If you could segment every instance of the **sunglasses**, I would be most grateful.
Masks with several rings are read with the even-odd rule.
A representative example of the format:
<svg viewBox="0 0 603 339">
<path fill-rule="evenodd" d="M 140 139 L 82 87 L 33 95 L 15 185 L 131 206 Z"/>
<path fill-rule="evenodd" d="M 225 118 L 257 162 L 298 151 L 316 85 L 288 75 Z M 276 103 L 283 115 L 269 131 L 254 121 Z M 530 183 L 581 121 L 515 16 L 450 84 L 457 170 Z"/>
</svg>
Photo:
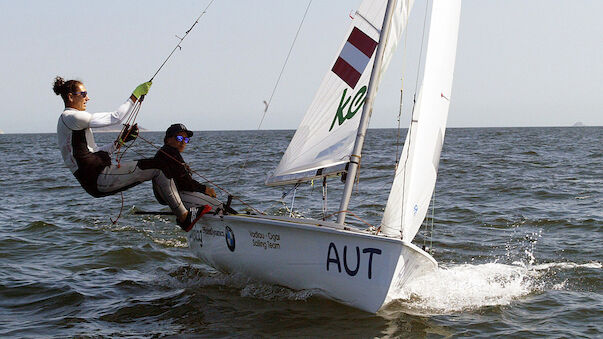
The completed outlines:
<svg viewBox="0 0 603 339">
<path fill-rule="evenodd" d="M 179 135 L 175 137 L 177 138 L 175 139 L 179 142 L 180 142 L 184 141 L 187 145 L 188 144 L 190 140 L 188 137 L 184 137 Z"/>
<path fill-rule="evenodd" d="M 83 97 L 83 98 L 87 97 L 87 91 L 82 91 L 80 92 L 76 92 L 73 94 L 78 95 L 79 95 Z"/>
</svg>

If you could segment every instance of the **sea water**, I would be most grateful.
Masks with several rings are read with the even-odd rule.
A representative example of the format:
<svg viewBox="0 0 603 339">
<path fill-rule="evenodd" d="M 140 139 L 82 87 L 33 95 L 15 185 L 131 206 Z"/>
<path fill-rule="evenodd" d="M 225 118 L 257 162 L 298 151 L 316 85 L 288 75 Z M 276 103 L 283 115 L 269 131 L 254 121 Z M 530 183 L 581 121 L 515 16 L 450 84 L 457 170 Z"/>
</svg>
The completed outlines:
<svg viewBox="0 0 603 339">
<path fill-rule="evenodd" d="M 0 135 L 0 197 L 0 337 L 149 336 L 185 335 L 207 337 L 257 336 L 366 337 L 514 336 L 519 337 L 599 337 L 603 335 L 603 127 L 573 128 L 493 128 L 449 129 L 446 134 L 432 211 L 414 242 L 429 249 L 440 265 L 438 270 L 413 281 L 396 295 L 396 299 L 373 315 L 321 298 L 313 290 L 298 291 L 254 281 L 242 275 L 217 272 L 190 253 L 185 236 L 170 217 L 133 215 L 134 210 L 165 210 L 154 199 L 149 182 L 123 192 L 123 203 L 120 195 L 97 199 L 88 196 L 62 163 L 54 134 Z M 255 208 L 276 215 L 290 215 L 293 192 L 280 199 L 291 187 L 264 187 L 265 175 L 276 166 L 294 131 L 229 131 L 225 132 L 196 132 L 183 157 L 204 179 L 220 185 Z M 348 219 L 356 228 L 379 224 L 394 175 L 398 131 L 373 129 L 368 132 L 358 185 L 349 209 L 364 220 Z M 322 217 L 322 187 L 308 183 L 295 191 L 294 216 Z M 124 160 L 152 156 L 156 149 L 140 138 L 124 156 Z M 328 212 L 336 212 L 342 185 L 335 179 L 329 180 Z M 141 135 L 150 143 L 161 144 L 163 133 L 146 132 Z M 95 136 L 99 144 L 112 141 L 116 135 L 101 132 Z M 236 210 L 248 209 L 235 203 Z"/>
</svg>

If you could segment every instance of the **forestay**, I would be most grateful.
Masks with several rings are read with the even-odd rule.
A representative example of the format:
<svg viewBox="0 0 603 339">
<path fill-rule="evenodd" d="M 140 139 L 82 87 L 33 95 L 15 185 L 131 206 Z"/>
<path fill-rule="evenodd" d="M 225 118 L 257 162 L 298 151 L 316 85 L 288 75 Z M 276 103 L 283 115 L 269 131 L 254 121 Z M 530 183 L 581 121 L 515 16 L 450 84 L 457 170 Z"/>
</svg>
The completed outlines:
<svg viewBox="0 0 603 339">
<path fill-rule="evenodd" d="M 381 229 L 385 235 L 400 236 L 410 242 L 416 234 L 425 217 L 435 186 L 437 171 L 445 132 L 445 128 L 451 96 L 452 83 L 456 52 L 460 14 L 460 0 L 433 1 L 423 81 L 413 115 L 412 120 L 383 217 Z"/>
<path fill-rule="evenodd" d="M 367 87 L 371 74 L 386 6 L 388 0 L 364 0 L 355 15 L 337 55 L 332 63 L 303 119 L 278 166 L 265 182 L 269 185 L 278 185 L 308 180 L 327 175 L 342 172 L 349 161 L 357 132 L 361 113 L 367 91 Z M 408 16 L 413 0 L 398 0 L 393 15 L 393 26 L 387 39 L 383 63 L 378 73 L 379 79 L 387 67 L 407 21 Z M 378 86 L 379 80 L 374 84 Z"/>
</svg>

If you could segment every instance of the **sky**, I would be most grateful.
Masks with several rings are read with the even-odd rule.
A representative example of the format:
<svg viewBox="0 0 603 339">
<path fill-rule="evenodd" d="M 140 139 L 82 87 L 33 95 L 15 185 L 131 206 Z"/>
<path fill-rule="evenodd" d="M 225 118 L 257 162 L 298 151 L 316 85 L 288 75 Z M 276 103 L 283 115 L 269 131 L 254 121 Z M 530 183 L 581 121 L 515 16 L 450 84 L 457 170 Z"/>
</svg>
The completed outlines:
<svg viewBox="0 0 603 339">
<path fill-rule="evenodd" d="M 577 122 L 592 126 L 603 126 L 603 19 L 603 0 L 463 0 L 455 71 L 448 126 L 461 127 L 570 126 Z M 83 80 L 91 98 L 87 106 L 90 112 L 112 111 L 127 99 L 134 88 L 151 77 L 178 42 L 176 36 L 183 36 L 210 1 L 201 1 L 66 1 L 0 0 L 0 73 L 4 84 L 0 93 L 0 129 L 6 133 L 53 133 L 63 106 L 62 100 L 51 91 L 54 76 Z M 258 128 L 264 108 L 263 101 L 270 97 L 308 2 L 300 0 L 216 0 L 158 75 L 142 107 L 138 122 L 146 129 L 163 130 L 175 122 L 182 122 L 193 130 L 253 130 Z M 294 129 L 298 126 L 324 75 L 330 69 L 359 0 L 313 0 L 261 129 Z M 416 82 L 426 1 L 416 0 L 405 41 L 400 46 L 380 86 L 370 128 L 396 128 L 402 82 L 404 86 L 402 126 L 407 126 Z"/>
</svg>

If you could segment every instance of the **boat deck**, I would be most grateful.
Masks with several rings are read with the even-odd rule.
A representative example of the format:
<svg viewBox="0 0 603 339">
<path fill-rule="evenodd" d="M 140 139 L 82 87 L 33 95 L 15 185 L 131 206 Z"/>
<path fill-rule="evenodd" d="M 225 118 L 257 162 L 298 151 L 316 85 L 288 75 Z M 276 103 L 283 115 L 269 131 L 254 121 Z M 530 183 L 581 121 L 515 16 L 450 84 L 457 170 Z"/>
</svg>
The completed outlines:
<svg viewBox="0 0 603 339">
<path fill-rule="evenodd" d="M 375 229 L 363 228 L 359 228 L 355 226 L 347 225 L 342 225 L 334 222 L 315 219 L 307 218 L 297 218 L 281 216 L 250 214 L 237 214 L 233 215 L 227 215 L 227 217 L 242 218 L 249 218 L 258 221 L 264 221 L 268 220 L 270 221 L 287 223 L 293 225 L 314 226 L 326 229 L 351 232 L 359 234 L 382 237 L 392 239 L 396 239 L 396 238 L 377 233 Z"/>
</svg>

